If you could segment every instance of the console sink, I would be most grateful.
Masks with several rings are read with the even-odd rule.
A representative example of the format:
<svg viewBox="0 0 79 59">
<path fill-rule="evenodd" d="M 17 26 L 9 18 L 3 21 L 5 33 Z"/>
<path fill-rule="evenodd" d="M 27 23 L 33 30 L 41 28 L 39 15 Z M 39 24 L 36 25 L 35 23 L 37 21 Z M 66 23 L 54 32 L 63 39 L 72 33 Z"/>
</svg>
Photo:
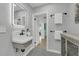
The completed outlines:
<svg viewBox="0 0 79 59">
<path fill-rule="evenodd" d="M 32 40 L 32 36 L 21 35 L 17 34 L 13 34 L 12 41 L 13 43 L 24 44 L 31 40 Z"/>
</svg>

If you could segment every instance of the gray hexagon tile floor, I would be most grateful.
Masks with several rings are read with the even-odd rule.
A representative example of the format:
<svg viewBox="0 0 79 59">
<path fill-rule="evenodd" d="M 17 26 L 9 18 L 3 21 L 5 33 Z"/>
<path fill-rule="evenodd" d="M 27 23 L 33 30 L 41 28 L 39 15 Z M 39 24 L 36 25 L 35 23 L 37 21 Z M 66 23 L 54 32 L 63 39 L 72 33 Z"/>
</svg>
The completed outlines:
<svg viewBox="0 0 79 59">
<path fill-rule="evenodd" d="M 26 56 L 60 56 L 60 54 L 58 54 L 46 51 L 45 49 L 35 48 Z"/>
</svg>

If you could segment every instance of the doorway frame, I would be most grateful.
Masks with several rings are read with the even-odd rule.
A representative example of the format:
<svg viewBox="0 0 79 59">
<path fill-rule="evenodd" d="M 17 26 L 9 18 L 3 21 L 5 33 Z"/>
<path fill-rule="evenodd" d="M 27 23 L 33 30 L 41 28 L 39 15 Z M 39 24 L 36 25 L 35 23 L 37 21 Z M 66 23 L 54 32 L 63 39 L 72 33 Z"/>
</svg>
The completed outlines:
<svg viewBox="0 0 79 59">
<path fill-rule="evenodd" d="M 48 12 L 46 11 L 42 11 L 44 12 L 37 12 L 33 14 L 32 15 L 32 23 L 33 27 L 32 25 L 33 29 L 33 33 L 34 31 L 34 16 L 44 14 L 46 14 L 47 19 L 46 20 L 47 27 L 46 25 L 47 33 L 46 32 L 47 37 L 46 41 L 47 39 L 46 44 L 46 50 L 48 50 Z M 33 45 L 33 47 L 36 47 L 39 43 L 37 45 Z"/>
</svg>

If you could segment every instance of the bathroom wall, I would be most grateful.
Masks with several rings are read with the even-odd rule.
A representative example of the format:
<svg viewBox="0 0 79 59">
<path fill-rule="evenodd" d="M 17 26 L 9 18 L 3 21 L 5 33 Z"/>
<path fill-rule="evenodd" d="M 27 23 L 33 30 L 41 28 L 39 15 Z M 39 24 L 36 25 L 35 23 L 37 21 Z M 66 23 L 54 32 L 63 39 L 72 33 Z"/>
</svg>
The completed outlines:
<svg viewBox="0 0 79 59">
<path fill-rule="evenodd" d="M 74 3 L 70 5 L 69 16 L 68 14 L 69 19 L 67 19 L 66 24 L 65 24 L 67 28 L 66 28 L 69 33 L 74 34 L 79 36 L 79 24 L 75 24 L 75 13 L 76 7 L 75 9 L 75 4 Z"/>
<path fill-rule="evenodd" d="M 4 33 L 0 33 L 0 56 L 7 56 L 8 54 L 8 56 L 12 55 L 10 56 L 14 55 L 15 55 L 15 54 L 11 41 L 12 38 L 11 33 L 11 25 L 10 20 L 11 22 L 10 16 L 11 18 L 10 13 L 10 7 L 8 3 L 0 3 L 0 25 L 5 26 L 6 30 L 6 32 Z"/>
<path fill-rule="evenodd" d="M 76 10 L 75 5 L 74 3 L 69 3 L 71 4 L 65 3 L 66 4 L 62 3 L 64 4 L 49 4 L 48 6 L 48 4 L 45 6 L 40 7 L 38 8 L 34 8 L 34 13 L 44 11 L 48 11 L 50 13 L 57 13 L 53 11 L 56 10 L 57 12 L 57 10 L 61 12 L 63 12 L 67 11 L 68 12 L 66 16 L 64 14 L 63 16 L 64 20 L 64 24 L 62 25 L 64 25 L 63 29 L 66 29 L 69 33 L 78 34 L 79 34 L 79 27 L 78 29 L 79 25 L 79 24 L 75 24 L 75 8 Z M 62 5 L 61 7 L 59 6 Z M 61 9 L 61 10 L 60 11 L 60 9 Z M 62 9 L 63 9 L 63 10 L 62 11 Z"/>
<path fill-rule="evenodd" d="M 69 7 L 70 9 L 70 4 L 66 3 L 61 3 L 63 4 L 59 3 L 58 4 L 54 3 L 56 4 L 53 3 L 51 4 L 49 4 L 39 7 L 33 9 L 34 11 L 34 13 L 40 12 L 44 12 L 42 11 L 46 12 L 44 11 L 48 12 L 48 50 L 58 53 L 61 53 L 61 41 L 55 40 L 54 37 L 54 33 L 49 31 L 52 30 L 52 31 L 55 30 L 63 30 L 61 31 L 65 30 L 67 25 L 66 26 L 67 22 L 66 20 L 68 19 L 69 21 L 69 15 L 68 17 L 69 14 L 69 9 L 70 11 Z M 61 14 L 66 13 L 64 12 L 68 13 L 68 15 L 63 15 L 63 24 L 61 25 L 56 25 L 52 22 L 54 22 L 52 17 L 51 19 L 50 16 L 52 14 L 59 13 L 63 13 Z"/>
</svg>

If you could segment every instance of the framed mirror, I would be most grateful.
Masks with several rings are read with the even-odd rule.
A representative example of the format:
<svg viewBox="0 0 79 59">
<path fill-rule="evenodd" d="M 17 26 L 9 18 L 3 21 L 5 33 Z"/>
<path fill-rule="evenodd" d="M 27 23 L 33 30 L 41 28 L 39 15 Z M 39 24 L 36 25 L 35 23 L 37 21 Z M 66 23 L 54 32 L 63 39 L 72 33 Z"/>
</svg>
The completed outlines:
<svg viewBox="0 0 79 59">
<path fill-rule="evenodd" d="M 18 27 L 22 28 L 20 27 L 25 27 L 26 23 L 25 24 L 26 20 L 26 12 L 23 6 L 17 3 L 15 3 L 13 4 L 14 10 L 14 15 L 13 26 L 18 28 Z"/>
</svg>

